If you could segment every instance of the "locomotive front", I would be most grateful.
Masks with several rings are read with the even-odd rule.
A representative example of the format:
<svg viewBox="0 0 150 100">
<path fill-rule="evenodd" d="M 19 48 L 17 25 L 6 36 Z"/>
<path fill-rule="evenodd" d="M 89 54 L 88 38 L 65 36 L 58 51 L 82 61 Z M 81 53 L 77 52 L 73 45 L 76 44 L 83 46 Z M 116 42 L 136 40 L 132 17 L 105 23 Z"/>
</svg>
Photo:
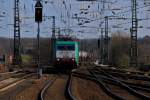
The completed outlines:
<svg viewBox="0 0 150 100">
<path fill-rule="evenodd" d="M 72 69 L 77 67 L 78 61 L 78 46 L 77 42 L 73 41 L 56 41 L 56 56 L 55 65 L 60 68 L 65 69 Z"/>
</svg>

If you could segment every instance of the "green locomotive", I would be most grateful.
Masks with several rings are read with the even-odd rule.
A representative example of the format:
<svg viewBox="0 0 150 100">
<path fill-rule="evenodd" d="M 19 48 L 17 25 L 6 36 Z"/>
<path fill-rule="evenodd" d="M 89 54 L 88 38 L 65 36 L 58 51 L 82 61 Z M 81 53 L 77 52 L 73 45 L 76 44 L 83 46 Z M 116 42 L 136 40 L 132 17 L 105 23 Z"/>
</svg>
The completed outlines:
<svg viewBox="0 0 150 100">
<path fill-rule="evenodd" d="M 72 69 L 77 68 L 77 67 L 79 64 L 79 49 L 78 44 L 79 44 L 78 40 L 65 38 L 61 38 L 60 40 L 60 38 L 56 40 L 55 45 L 55 66 L 60 68 L 61 69 L 67 69 L 71 70 Z"/>
</svg>

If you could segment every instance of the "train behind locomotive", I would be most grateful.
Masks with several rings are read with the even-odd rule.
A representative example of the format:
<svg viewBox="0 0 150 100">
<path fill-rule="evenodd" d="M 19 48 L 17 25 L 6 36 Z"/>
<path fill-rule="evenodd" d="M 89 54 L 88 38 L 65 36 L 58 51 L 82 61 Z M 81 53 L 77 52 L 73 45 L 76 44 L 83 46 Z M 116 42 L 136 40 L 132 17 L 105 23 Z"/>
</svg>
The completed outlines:
<svg viewBox="0 0 150 100">
<path fill-rule="evenodd" d="M 79 60 L 78 57 L 79 59 L 78 41 L 74 39 L 69 38 L 71 39 L 65 38 L 60 38 L 56 40 L 55 45 L 55 52 L 56 50 L 55 55 L 56 53 L 55 58 L 55 66 L 59 68 L 60 69 L 68 69 L 70 70 L 76 68 L 78 65 Z"/>
</svg>

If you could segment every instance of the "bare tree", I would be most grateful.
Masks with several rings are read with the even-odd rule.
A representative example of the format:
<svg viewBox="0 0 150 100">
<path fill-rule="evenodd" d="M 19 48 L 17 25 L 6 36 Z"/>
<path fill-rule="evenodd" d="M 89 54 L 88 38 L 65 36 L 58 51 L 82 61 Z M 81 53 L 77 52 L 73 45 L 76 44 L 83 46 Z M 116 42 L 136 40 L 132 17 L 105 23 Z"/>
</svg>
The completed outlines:
<svg viewBox="0 0 150 100">
<path fill-rule="evenodd" d="M 130 39 L 128 34 L 120 31 L 116 31 L 118 32 L 112 33 L 110 43 L 110 61 L 113 65 L 118 66 L 128 66 L 129 64 L 129 53 L 130 43 Z"/>
</svg>

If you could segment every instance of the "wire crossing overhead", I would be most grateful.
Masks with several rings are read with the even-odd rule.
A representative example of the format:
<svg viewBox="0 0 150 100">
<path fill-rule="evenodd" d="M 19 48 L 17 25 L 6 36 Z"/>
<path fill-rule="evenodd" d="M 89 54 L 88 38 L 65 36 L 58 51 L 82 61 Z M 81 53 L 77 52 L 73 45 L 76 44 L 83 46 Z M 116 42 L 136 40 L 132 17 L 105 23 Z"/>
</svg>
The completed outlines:
<svg viewBox="0 0 150 100">
<path fill-rule="evenodd" d="M 106 3 L 112 3 L 114 2 L 110 2 L 105 0 L 76 0 L 79 1 L 83 1 L 92 2 L 93 1 Z"/>
<path fill-rule="evenodd" d="M 96 0 L 76 0 L 79 1 L 98 1 Z"/>
<path fill-rule="evenodd" d="M 14 0 L 14 62 L 13 60 L 14 65 L 20 65 L 21 63 L 21 51 L 20 48 L 21 50 L 20 43 L 20 25 L 19 10 L 19 0 Z"/>
<path fill-rule="evenodd" d="M 137 16 L 137 11 L 136 6 L 137 6 L 136 2 L 137 4 L 136 0 L 131 0 L 132 7 L 131 5 L 132 9 L 132 21 L 131 36 L 131 47 L 130 54 L 131 52 L 130 57 L 130 62 L 131 66 L 137 66 L 137 29 L 138 25 Z"/>
</svg>

